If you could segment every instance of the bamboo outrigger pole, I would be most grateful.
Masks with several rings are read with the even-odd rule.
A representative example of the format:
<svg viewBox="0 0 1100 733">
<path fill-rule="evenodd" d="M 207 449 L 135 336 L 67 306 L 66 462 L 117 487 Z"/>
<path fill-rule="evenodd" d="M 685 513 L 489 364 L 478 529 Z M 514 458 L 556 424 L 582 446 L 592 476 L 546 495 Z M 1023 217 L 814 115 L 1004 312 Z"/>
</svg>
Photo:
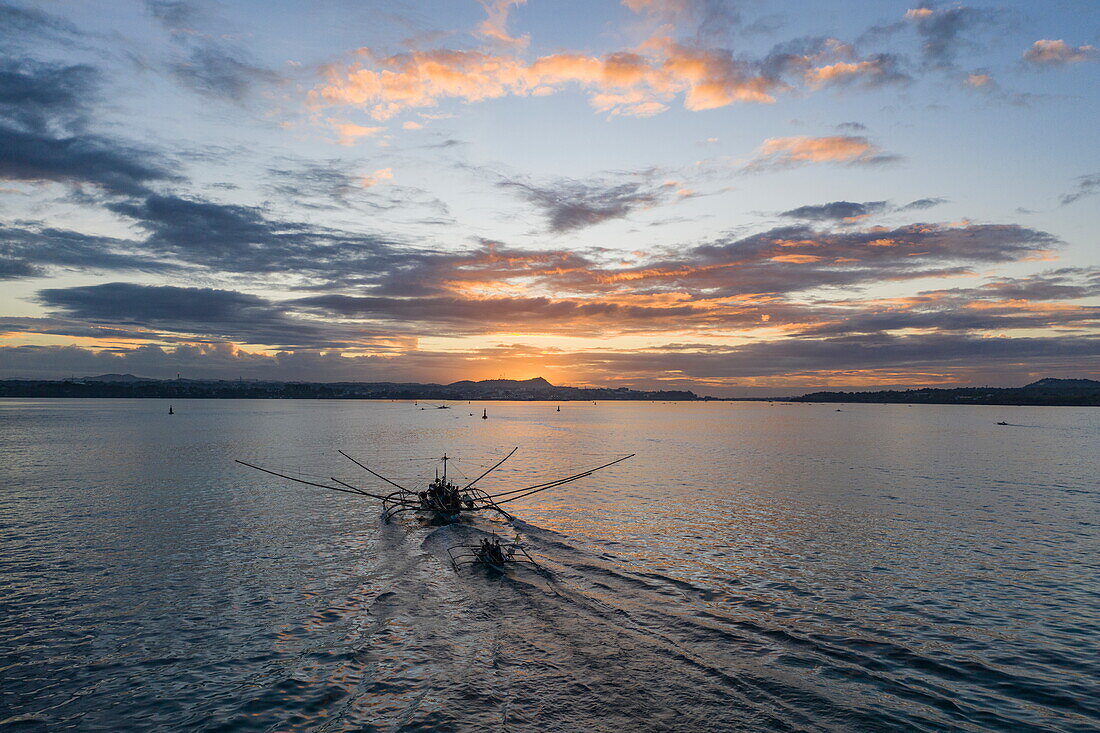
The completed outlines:
<svg viewBox="0 0 1100 733">
<path fill-rule="evenodd" d="M 305 480 L 274 471 L 240 460 L 236 460 L 235 462 L 266 473 L 307 485 L 339 492 L 359 495 L 379 499 L 384 499 L 385 497 L 367 492 L 357 488 L 344 484 L 349 489 L 344 489 Z"/>
<path fill-rule="evenodd" d="M 518 450 L 518 446 L 511 450 L 507 455 L 482 474 L 462 488 L 462 490 L 468 489 L 502 464 Z"/>
<path fill-rule="evenodd" d="M 513 494 L 522 494 L 497 503 L 503 503 L 533 493 L 586 477 L 597 471 L 625 460 L 632 457 L 637 454 L 633 453 L 602 465 L 571 476 L 522 488 L 499 493 L 489 496 L 494 500 L 500 497 L 509 496 Z"/>
<path fill-rule="evenodd" d="M 338 450 L 338 452 L 371 474 L 377 477 L 403 491 L 411 493 L 410 490 L 385 477 L 369 468 L 357 460 L 346 453 L 342 450 Z"/>
</svg>

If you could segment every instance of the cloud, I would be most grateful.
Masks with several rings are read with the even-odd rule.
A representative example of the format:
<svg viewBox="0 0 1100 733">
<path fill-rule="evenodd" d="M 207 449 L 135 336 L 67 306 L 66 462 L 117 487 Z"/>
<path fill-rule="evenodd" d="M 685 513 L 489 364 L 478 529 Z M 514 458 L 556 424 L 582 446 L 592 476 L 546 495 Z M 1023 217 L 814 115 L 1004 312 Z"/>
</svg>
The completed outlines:
<svg viewBox="0 0 1100 733">
<path fill-rule="evenodd" d="M 901 207 L 898 211 L 917 210 L 926 210 L 942 204 L 947 203 L 948 199 L 940 197 L 930 197 L 915 200 Z"/>
<path fill-rule="evenodd" d="M 365 188 L 371 188 L 380 184 L 393 178 L 393 173 L 392 168 L 377 169 L 374 173 L 361 177 L 361 185 Z"/>
<path fill-rule="evenodd" d="M 1082 176 L 1076 179 L 1076 189 L 1069 193 L 1063 195 L 1060 199 L 1061 205 L 1068 205 L 1082 198 L 1100 193 L 1100 173 Z"/>
<path fill-rule="evenodd" d="M 695 111 L 712 109 L 738 102 L 768 103 L 774 101 L 772 93 L 787 86 L 779 80 L 761 75 L 747 62 L 736 60 L 728 50 L 690 48 L 662 38 L 651 39 L 640 52 L 618 52 L 599 57 L 567 52 L 543 56 L 529 63 L 511 55 L 495 55 L 477 51 L 446 50 L 414 51 L 382 58 L 367 48 L 356 53 L 363 62 L 328 69 L 328 83 L 309 93 L 313 105 L 346 105 L 364 108 L 377 120 L 386 120 L 407 110 L 432 107 L 449 98 L 468 103 L 508 96 L 546 96 L 573 85 L 589 92 L 590 103 L 598 111 L 614 115 L 648 116 L 660 111 L 677 95 L 682 94 L 684 108 Z"/>
<path fill-rule="evenodd" d="M 302 222 L 269 217 L 263 209 L 174 196 L 154 195 L 138 200 L 109 203 L 107 209 L 133 220 L 148 236 L 135 247 L 148 254 L 168 261 L 206 268 L 222 275 L 277 275 L 285 281 L 308 286 L 362 285 L 403 287 L 416 285 L 406 279 L 408 269 L 434 262 L 450 262 L 450 256 L 404 247 L 390 237 L 329 229 Z"/>
<path fill-rule="evenodd" d="M 967 75 L 965 82 L 968 86 L 975 88 L 980 88 L 989 86 L 996 83 L 992 80 L 992 76 L 987 73 L 982 73 L 974 72 Z"/>
<path fill-rule="evenodd" d="M 906 19 L 914 24 L 922 42 L 922 54 L 926 64 L 939 68 L 952 68 L 956 57 L 961 49 L 978 47 L 972 37 L 976 32 L 992 28 L 999 20 L 999 12 L 957 5 L 956 6 L 935 8 L 927 6 L 911 9 L 905 15 Z"/>
<path fill-rule="evenodd" d="M 173 265 L 133 251 L 134 243 L 129 241 L 83 234 L 77 232 L 28 223 L 24 226 L 0 226 L 0 280 L 46 275 L 48 267 L 98 271 L 131 271 L 160 272 L 177 268 Z"/>
<path fill-rule="evenodd" d="M 0 63 L 0 136 L 5 140 L 0 149 L 0 179 L 36 182 L 50 181 L 71 184 L 90 183 L 112 193 L 138 195 L 147 192 L 149 183 L 173 179 L 158 154 L 113 139 L 88 133 L 85 128 L 89 101 L 95 94 L 99 73 L 85 65 L 64 66 L 23 60 L 10 60 Z"/>
<path fill-rule="evenodd" d="M 175 32 L 192 30 L 194 25 L 198 22 L 202 14 L 196 4 L 187 0 L 146 0 L 145 6 L 151 14 L 168 29 Z"/>
<path fill-rule="evenodd" d="M 705 305 L 687 304 L 642 305 L 591 298 L 581 299 L 539 297 L 418 297 L 414 298 L 360 297 L 331 294 L 300 299 L 293 302 L 294 306 L 349 317 L 380 319 L 407 325 L 415 323 L 433 333 L 458 333 L 485 334 L 500 330 L 511 331 L 521 322 L 528 329 L 544 333 L 561 333 L 606 336 L 617 333 L 642 330 L 665 331 L 671 326 L 683 327 L 690 323 L 701 324 L 716 318 L 717 314 Z M 754 325 L 760 318 L 757 311 L 746 317 L 743 311 L 728 310 L 723 323 L 730 326 L 735 320 Z"/>
<path fill-rule="evenodd" d="M 238 103 L 243 103 L 251 96 L 257 86 L 281 84 L 282 77 L 273 71 L 246 60 L 238 49 L 206 42 L 192 49 L 184 59 L 171 62 L 170 69 L 174 76 L 196 92 L 209 96 L 222 98 Z"/>
<path fill-rule="evenodd" d="M 240 343 L 266 344 L 289 348 L 345 347 L 368 344 L 373 333 L 365 328 L 343 328 L 337 325 L 308 321 L 289 314 L 286 306 L 255 295 L 221 289 L 145 285 L 119 282 L 98 285 L 42 289 L 37 292 L 36 300 L 55 313 L 70 318 L 91 322 L 137 326 L 152 332 L 148 337 L 155 338 L 158 330 L 232 340 Z"/>
<path fill-rule="evenodd" d="M 385 127 L 375 126 L 363 126 L 356 124 L 334 120 L 330 120 L 330 123 L 338 135 L 337 142 L 339 145 L 348 146 L 355 144 L 360 138 L 367 137 L 371 137 L 385 130 Z"/>
<path fill-rule="evenodd" d="M 765 74 L 777 78 L 789 78 L 802 82 L 808 89 L 813 90 L 829 87 L 859 87 L 871 89 L 891 84 L 907 83 L 912 79 L 902 70 L 903 64 L 901 57 L 891 54 L 858 55 L 854 46 L 832 37 L 811 36 L 792 39 L 774 46 L 761 64 Z"/>
<path fill-rule="evenodd" d="M 1044 39 L 1035 41 L 1022 55 L 1025 60 L 1037 66 L 1052 67 L 1092 60 L 1097 58 L 1097 51 L 1092 45 L 1071 46 L 1063 40 L 1052 40 Z"/>
<path fill-rule="evenodd" d="M 529 36 L 514 37 L 508 34 L 507 29 L 508 16 L 512 8 L 525 4 L 526 0 L 478 0 L 486 12 L 487 17 L 478 25 L 476 34 L 494 43 L 507 47 L 519 49 L 525 48 L 529 43 Z"/>
<path fill-rule="evenodd" d="M 824 231 L 805 226 L 785 226 L 745 237 L 723 237 L 685 251 L 679 258 L 646 261 L 631 267 L 594 269 L 559 276 L 554 285 L 592 291 L 675 292 L 707 293 L 708 297 L 727 297 L 760 294 L 788 294 L 826 286 L 847 287 L 925 277 L 967 274 L 970 265 L 1011 262 L 1048 255 L 1060 242 L 1048 233 L 1013 225 L 961 225 L 913 224 L 895 228 L 871 227 L 862 230 Z"/>
<path fill-rule="evenodd" d="M 498 186 L 515 192 L 538 209 L 545 216 L 549 230 L 558 234 L 594 226 L 611 220 L 624 218 L 634 211 L 652 207 L 673 197 L 676 186 L 654 183 L 646 179 L 619 183 L 599 180 L 585 182 L 569 179 L 563 179 L 543 184 L 536 184 L 518 179 L 506 179 L 499 182 Z"/>
<path fill-rule="evenodd" d="M 885 211 L 889 203 L 885 201 L 876 201 L 859 203 L 843 201 L 838 201 L 820 205 L 810 205 L 800 207 L 780 213 L 783 217 L 815 221 L 857 221 L 873 214 Z"/>
<path fill-rule="evenodd" d="M 744 27 L 744 20 L 739 3 L 734 0 L 622 0 L 622 4 L 632 11 L 643 15 L 660 28 L 672 28 L 685 32 L 695 45 L 706 45 L 725 40 L 733 30 Z M 754 25 L 753 30 L 762 30 L 760 26 Z"/>
<path fill-rule="evenodd" d="M 0 2 L 0 37 L 5 45 L 13 46 L 34 47 L 43 39 L 53 41 L 70 41 L 82 35 L 81 31 L 69 21 L 32 8 L 27 8 Z"/>
<path fill-rule="evenodd" d="M 832 163 L 851 165 L 876 165 L 899 160 L 898 156 L 885 153 L 869 141 L 865 136 L 839 136 L 811 137 L 801 136 L 766 139 L 757 151 L 755 158 L 743 168 L 747 171 L 755 171 L 794 167 L 807 164 Z"/>
<path fill-rule="evenodd" d="M 171 42 L 180 52 L 167 63 L 167 69 L 174 78 L 193 91 L 206 96 L 243 104 L 260 88 L 282 84 L 285 80 L 283 75 L 252 60 L 241 45 L 233 42 L 230 35 L 223 31 L 224 23 L 210 14 L 208 7 L 186 0 L 145 0 L 147 11 L 170 33 Z M 203 27 L 219 29 L 213 32 L 202 32 Z"/>
</svg>

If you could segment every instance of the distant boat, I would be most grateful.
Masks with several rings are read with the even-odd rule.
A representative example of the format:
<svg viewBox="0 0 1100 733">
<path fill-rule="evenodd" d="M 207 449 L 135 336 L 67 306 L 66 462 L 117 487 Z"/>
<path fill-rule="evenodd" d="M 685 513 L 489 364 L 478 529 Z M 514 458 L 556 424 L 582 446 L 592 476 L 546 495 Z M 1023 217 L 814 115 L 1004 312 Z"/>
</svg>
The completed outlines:
<svg viewBox="0 0 1100 733">
<path fill-rule="evenodd" d="M 170 405 L 168 413 L 169 415 L 173 415 L 174 413 L 173 407 Z"/>
<path fill-rule="evenodd" d="M 1010 425 L 1006 422 L 1004 421 L 1000 421 L 995 424 L 1002 426 L 1005 426 Z"/>
<path fill-rule="evenodd" d="M 483 408 L 483 412 L 482 419 L 487 419 L 487 409 L 485 408 Z"/>
</svg>

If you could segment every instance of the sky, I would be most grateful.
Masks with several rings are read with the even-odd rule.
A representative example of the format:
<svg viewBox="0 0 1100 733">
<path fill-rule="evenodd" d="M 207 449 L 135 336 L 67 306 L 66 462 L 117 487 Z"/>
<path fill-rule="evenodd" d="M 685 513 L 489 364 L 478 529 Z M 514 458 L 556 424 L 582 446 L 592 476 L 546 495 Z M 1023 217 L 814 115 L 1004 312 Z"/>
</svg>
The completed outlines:
<svg viewBox="0 0 1100 733">
<path fill-rule="evenodd" d="M 62 378 L 108 373 L 191 378 L 420 382 L 543 377 L 556 384 L 692 390 L 714 396 L 782 395 L 824 389 L 1021 384 L 1046 376 L 1100 378 L 1100 6 L 1096 0 L 990 3 L 716 0 L 488 0 L 315 2 L 175 0 L 11 3 L 0 4 L 0 378 Z"/>
</svg>

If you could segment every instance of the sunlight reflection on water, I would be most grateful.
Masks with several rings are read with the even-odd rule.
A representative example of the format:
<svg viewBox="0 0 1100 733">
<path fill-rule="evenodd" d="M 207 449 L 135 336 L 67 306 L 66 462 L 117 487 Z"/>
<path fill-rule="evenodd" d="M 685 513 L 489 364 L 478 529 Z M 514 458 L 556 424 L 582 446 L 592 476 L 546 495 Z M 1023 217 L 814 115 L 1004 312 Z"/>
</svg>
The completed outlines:
<svg viewBox="0 0 1100 733">
<path fill-rule="evenodd" d="M 0 446 L 3 597 L 0 601 L 0 710 L 33 729 L 345 729 L 438 728 L 531 730 L 869 728 L 1008 728 L 1028 725 L 1087 730 L 1100 723 L 1091 685 L 1100 673 L 1097 570 L 1100 410 L 1057 408 L 986 408 L 829 405 L 586 403 L 488 403 L 489 421 L 472 408 L 433 412 L 389 402 L 177 401 L 170 420 L 158 401 L 9 400 L 0 403 Z M 514 526 L 482 517 L 466 528 L 379 524 L 376 503 L 289 485 L 233 464 L 233 458 L 368 486 L 368 476 L 334 451 L 341 447 L 399 481 L 427 481 L 445 450 L 456 476 L 474 476 L 516 444 L 521 450 L 483 485 L 489 491 L 525 485 L 636 452 L 637 457 L 586 480 L 509 504 L 519 519 Z M 440 549 L 469 531 L 519 534 L 548 573 L 495 577 L 447 568 Z M 997 428 L 1000 418 L 1028 428 Z"/>
</svg>

